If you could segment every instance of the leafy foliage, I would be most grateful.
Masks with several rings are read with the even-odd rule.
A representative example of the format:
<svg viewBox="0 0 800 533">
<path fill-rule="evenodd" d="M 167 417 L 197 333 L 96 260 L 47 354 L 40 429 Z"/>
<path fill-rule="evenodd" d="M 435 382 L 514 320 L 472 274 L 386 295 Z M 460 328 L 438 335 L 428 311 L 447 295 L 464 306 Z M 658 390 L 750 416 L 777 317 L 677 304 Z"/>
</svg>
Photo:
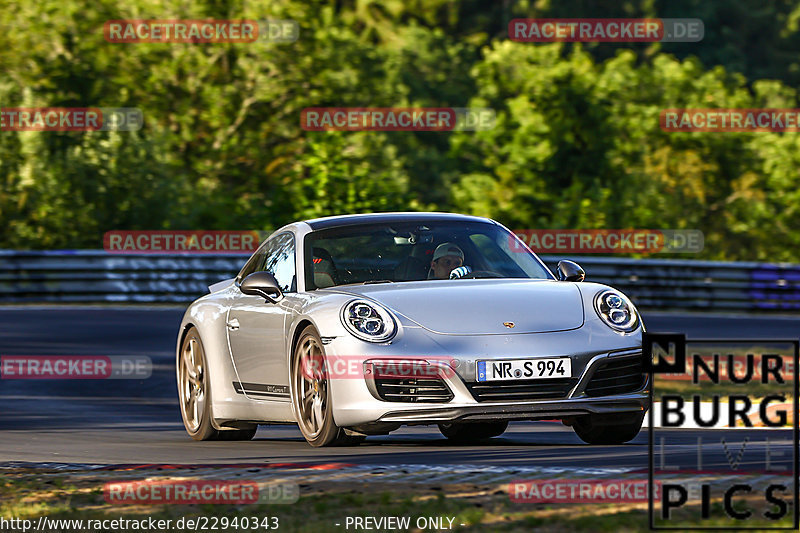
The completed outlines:
<svg viewBox="0 0 800 533">
<path fill-rule="evenodd" d="M 672 107 L 798 107 L 795 85 L 800 79 L 800 62 L 796 55 L 800 6 L 790 2 L 651 2 L 538 2 L 310 0 L 168 2 L 164 0 L 96 1 L 90 6 L 76 0 L 45 0 L 31 5 L 0 0 L 0 106 L 136 107 L 144 111 L 145 127 L 138 132 L 0 132 L 0 246 L 7 248 L 99 248 L 104 232 L 113 229 L 271 229 L 293 220 L 339 213 L 398 210 L 451 210 L 493 217 L 514 228 L 694 228 L 706 233 L 705 258 L 799 261 L 800 141 L 794 133 L 666 133 L 659 128 L 659 111 Z M 538 44 L 507 41 L 507 21 L 516 17 L 577 16 L 692 17 L 705 20 L 706 39 L 699 44 Z M 117 44 L 104 41 L 102 23 L 112 18 L 297 19 L 301 37 L 294 43 L 205 44 Z M 477 132 L 305 132 L 298 121 L 303 107 L 350 107 L 490 107 L 498 112 L 495 129 Z"/>
</svg>

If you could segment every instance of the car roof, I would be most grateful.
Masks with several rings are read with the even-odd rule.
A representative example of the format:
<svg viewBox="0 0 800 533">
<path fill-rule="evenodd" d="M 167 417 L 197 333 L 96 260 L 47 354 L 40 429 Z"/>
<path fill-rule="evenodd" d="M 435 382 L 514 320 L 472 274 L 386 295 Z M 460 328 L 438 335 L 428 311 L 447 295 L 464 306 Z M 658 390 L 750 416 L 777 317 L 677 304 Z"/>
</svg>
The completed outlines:
<svg viewBox="0 0 800 533">
<path fill-rule="evenodd" d="M 472 222 L 495 223 L 491 219 L 454 213 L 430 212 L 390 212 L 386 213 L 374 213 L 332 216 L 307 220 L 303 221 L 314 230 L 318 230 L 346 226 L 369 224 L 378 224 L 396 222 L 438 223 L 445 222 Z"/>
</svg>

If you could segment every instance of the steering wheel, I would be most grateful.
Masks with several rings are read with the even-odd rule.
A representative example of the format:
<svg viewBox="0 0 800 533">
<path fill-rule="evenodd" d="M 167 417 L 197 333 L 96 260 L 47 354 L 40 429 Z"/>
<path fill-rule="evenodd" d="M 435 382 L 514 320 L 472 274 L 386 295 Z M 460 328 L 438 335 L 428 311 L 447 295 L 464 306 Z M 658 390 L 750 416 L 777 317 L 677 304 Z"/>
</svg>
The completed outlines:
<svg viewBox="0 0 800 533">
<path fill-rule="evenodd" d="M 467 279 L 490 278 L 501 278 L 504 276 L 501 274 L 493 271 L 483 270 L 478 270 L 466 275 L 460 279 Z"/>
<path fill-rule="evenodd" d="M 490 278 L 502 278 L 503 275 L 493 271 L 485 270 L 476 270 L 468 273 L 455 279 L 467 279 Z"/>
</svg>

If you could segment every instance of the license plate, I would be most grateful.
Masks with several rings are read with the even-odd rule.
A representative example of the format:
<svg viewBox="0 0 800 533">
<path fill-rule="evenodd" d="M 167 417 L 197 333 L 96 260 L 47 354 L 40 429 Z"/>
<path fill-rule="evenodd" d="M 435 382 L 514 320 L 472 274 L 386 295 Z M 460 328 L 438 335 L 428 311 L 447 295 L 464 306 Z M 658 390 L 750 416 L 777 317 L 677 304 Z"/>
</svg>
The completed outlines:
<svg viewBox="0 0 800 533">
<path fill-rule="evenodd" d="M 523 359 L 505 360 L 477 361 L 477 382 L 490 381 L 568 378 L 572 377 L 571 364 L 571 359 L 567 357 L 554 358 Z"/>
</svg>

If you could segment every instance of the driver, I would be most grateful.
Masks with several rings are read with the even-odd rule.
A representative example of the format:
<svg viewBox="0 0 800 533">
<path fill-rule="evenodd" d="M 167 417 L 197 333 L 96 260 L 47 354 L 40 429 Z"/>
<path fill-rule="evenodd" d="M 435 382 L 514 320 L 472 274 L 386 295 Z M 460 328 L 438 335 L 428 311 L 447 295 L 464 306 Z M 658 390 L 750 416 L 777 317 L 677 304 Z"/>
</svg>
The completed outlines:
<svg viewBox="0 0 800 533">
<path fill-rule="evenodd" d="M 446 242 L 441 244 L 435 249 L 431 263 L 428 279 L 448 279 L 452 270 L 463 265 L 464 258 L 464 254 L 460 247 L 451 242 Z"/>
</svg>

